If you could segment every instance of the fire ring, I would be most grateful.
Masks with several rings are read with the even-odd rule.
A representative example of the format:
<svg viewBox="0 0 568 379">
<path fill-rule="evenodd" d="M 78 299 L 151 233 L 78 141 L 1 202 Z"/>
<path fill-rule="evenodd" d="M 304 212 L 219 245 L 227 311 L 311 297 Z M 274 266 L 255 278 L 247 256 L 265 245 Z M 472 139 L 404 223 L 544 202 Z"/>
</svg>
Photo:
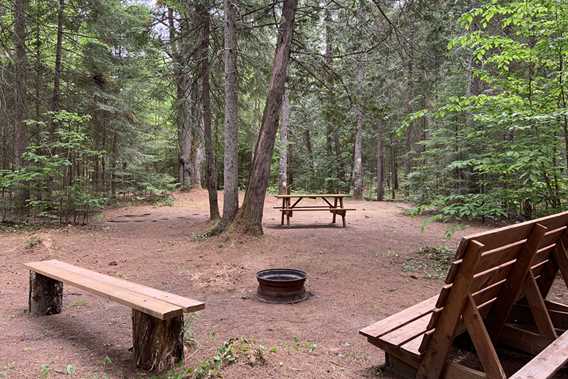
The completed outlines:
<svg viewBox="0 0 568 379">
<path fill-rule="evenodd" d="M 257 298 L 261 301 L 269 303 L 288 304 L 297 303 L 306 300 L 310 294 L 306 291 L 304 286 L 307 276 L 305 272 L 297 269 L 291 269 L 277 268 L 259 271 L 256 275 L 259 285 L 257 291 Z"/>
</svg>

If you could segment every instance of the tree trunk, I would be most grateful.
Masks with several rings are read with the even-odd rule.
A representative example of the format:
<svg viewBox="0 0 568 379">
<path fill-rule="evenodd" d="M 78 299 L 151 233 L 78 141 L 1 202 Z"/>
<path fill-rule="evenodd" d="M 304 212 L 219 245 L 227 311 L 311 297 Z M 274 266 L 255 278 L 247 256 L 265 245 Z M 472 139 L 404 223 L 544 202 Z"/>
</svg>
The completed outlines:
<svg viewBox="0 0 568 379">
<path fill-rule="evenodd" d="M 384 181 L 385 177 L 384 172 L 385 161 L 384 148 L 384 127 L 383 120 L 379 120 L 377 123 L 376 137 L 377 141 L 377 175 L 376 180 L 377 190 L 377 201 L 384 201 Z"/>
<path fill-rule="evenodd" d="M 29 311 L 31 315 L 40 316 L 51 315 L 61 313 L 62 309 L 63 291 L 63 283 L 37 273 L 30 271 L 29 305 Z"/>
<path fill-rule="evenodd" d="M 245 234 L 258 235 L 262 234 L 262 222 L 264 202 L 270 173 L 270 166 L 278 125 L 278 117 L 284 92 L 287 75 L 287 70 L 297 5 L 297 0 L 284 0 L 281 21 L 274 59 L 272 66 L 272 72 L 269 89 L 252 165 L 250 177 L 242 208 L 237 215 L 233 224 L 235 229 Z"/>
<path fill-rule="evenodd" d="M 51 111 L 56 112 L 60 111 L 60 88 L 62 69 L 62 47 L 64 35 L 63 34 L 63 24 L 65 4 L 65 0 L 59 0 L 59 4 L 57 22 L 57 35 L 55 57 L 54 80 L 52 98 L 51 107 Z"/>
<path fill-rule="evenodd" d="M 396 192 L 399 188 L 398 173 L 398 166 L 397 161 L 396 146 L 391 135 L 390 144 L 390 148 L 391 178 L 391 185 L 392 199 L 394 200 L 396 197 Z"/>
<path fill-rule="evenodd" d="M 364 77 L 364 71 L 363 63 L 359 61 L 357 69 L 357 85 L 358 99 L 355 111 L 356 115 L 356 130 L 354 152 L 353 175 L 353 198 L 359 200 L 363 198 L 363 165 L 362 161 L 363 129 L 364 118 L 361 103 L 363 94 L 362 93 L 362 89 Z"/>
<path fill-rule="evenodd" d="M 184 356 L 183 332 L 183 315 L 164 320 L 159 319 L 133 309 L 132 316 L 133 346 L 136 366 L 144 370 L 158 372 L 174 368 L 178 362 L 182 361 Z"/>
<path fill-rule="evenodd" d="M 15 139 L 14 143 L 15 163 L 16 168 L 20 168 L 24 165 L 22 156 L 26 149 L 27 145 L 27 134 L 25 128 L 24 121 L 27 117 L 26 94 L 27 64 L 27 59 L 25 42 L 26 36 L 26 10 L 27 0 L 14 0 L 14 32 L 13 37 L 15 49 L 15 81 L 14 85 L 15 107 Z"/>
<path fill-rule="evenodd" d="M 238 90 L 237 67 L 237 47 L 236 24 L 235 16 L 238 5 L 238 0 L 224 0 L 225 25 L 224 28 L 224 59 L 225 81 L 225 110 L 224 133 L 224 190 L 223 219 L 224 223 L 228 223 L 232 221 L 236 215 L 238 210 L 238 149 L 239 145 L 238 130 Z"/>
<path fill-rule="evenodd" d="M 191 71 L 188 65 L 190 51 L 189 46 L 189 34 L 190 26 L 187 14 L 181 23 L 179 34 L 177 31 L 174 20 L 174 12 L 172 8 L 168 8 L 167 13 L 169 31 L 170 51 L 174 65 L 174 75 L 176 86 L 176 96 L 175 107 L 176 123 L 178 134 L 178 180 L 182 190 L 187 190 L 191 188 L 191 154 L 193 138 L 192 127 L 193 123 L 192 116 L 191 96 L 192 94 L 192 78 Z M 191 13 L 188 9 L 187 13 Z"/>
<path fill-rule="evenodd" d="M 209 59 L 208 54 L 209 50 L 210 28 L 210 18 L 207 4 L 201 4 L 197 6 L 197 12 L 199 16 L 201 25 L 201 44 L 200 48 L 201 54 L 200 58 L 201 92 L 202 120 L 203 124 L 205 151 L 207 170 L 207 187 L 209 195 L 210 221 L 218 220 L 220 216 L 217 195 L 217 181 L 216 166 L 212 136 L 211 121 L 209 71 Z"/>
<path fill-rule="evenodd" d="M 287 173 L 288 159 L 288 135 L 289 117 L 290 113 L 289 104 L 288 91 L 285 89 L 282 102 L 280 122 L 280 139 L 281 145 L 279 165 L 279 194 L 288 194 L 288 177 Z"/>
<path fill-rule="evenodd" d="M 191 182 L 192 188 L 198 189 L 202 189 L 203 180 L 202 179 L 203 169 L 205 166 L 205 159 L 204 140 L 203 125 L 201 121 L 200 101 L 199 88 L 199 84 L 197 80 L 194 80 L 191 85 L 190 107 L 191 111 L 191 122 L 194 127 L 193 128 L 194 134 L 192 140 L 192 163 Z"/>
</svg>

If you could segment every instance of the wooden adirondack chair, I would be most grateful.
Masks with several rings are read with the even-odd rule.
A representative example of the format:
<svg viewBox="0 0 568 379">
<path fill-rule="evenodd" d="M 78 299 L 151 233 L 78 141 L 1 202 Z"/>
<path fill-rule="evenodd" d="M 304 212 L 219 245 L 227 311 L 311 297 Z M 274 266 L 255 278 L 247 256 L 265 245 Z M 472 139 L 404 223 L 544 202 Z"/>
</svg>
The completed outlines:
<svg viewBox="0 0 568 379">
<path fill-rule="evenodd" d="M 559 214 L 466 237 L 462 239 L 440 294 L 365 328 L 360 331 L 372 343 L 385 351 L 387 365 L 402 376 L 421 378 L 507 378 L 495 349 L 499 343 L 536 356 L 510 378 L 549 378 L 568 360 L 568 306 L 545 300 L 558 273 L 568 284 L 568 211 Z M 465 334 L 469 336 L 484 371 L 475 370 L 447 358 L 455 338 Z"/>
</svg>

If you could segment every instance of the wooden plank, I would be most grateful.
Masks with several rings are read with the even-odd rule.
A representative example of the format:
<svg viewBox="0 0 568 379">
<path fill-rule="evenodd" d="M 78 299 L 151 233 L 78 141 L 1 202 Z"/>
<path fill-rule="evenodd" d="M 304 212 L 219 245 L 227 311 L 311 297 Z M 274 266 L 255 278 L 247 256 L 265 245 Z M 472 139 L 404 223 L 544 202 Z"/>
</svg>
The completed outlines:
<svg viewBox="0 0 568 379">
<path fill-rule="evenodd" d="M 368 337 L 377 338 L 383 335 L 409 323 L 429 313 L 431 313 L 434 308 L 438 296 L 434 296 L 399 312 L 382 320 L 360 330 L 359 333 Z"/>
<path fill-rule="evenodd" d="M 531 271 L 529 271 L 526 281 L 525 292 L 529 307 L 539 331 L 544 336 L 553 339 L 558 338 L 551 319 L 537 284 Z"/>
<path fill-rule="evenodd" d="M 465 307 L 463 315 L 464 323 L 475 347 L 477 354 L 486 374 L 490 378 L 495 379 L 500 378 L 505 379 L 506 377 L 505 373 L 497 355 L 495 348 L 488 334 L 481 316 L 478 311 L 474 300 L 469 294 Z"/>
<path fill-rule="evenodd" d="M 29 269 L 43 275 L 63 282 L 104 297 L 160 319 L 166 319 L 184 314 L 183 309 L 179 306 L 125 289 L 104 283 L 102 283 L 97 280 L 53 266 L 43 264 L 43 262 L 32 262 L 24 265 Z"/>
<path fill-rule="evenodd" d="M 487 329 L 492 338 L 496 339 L 504 326 L 512 307 L 519 295 L 523 290 L 530 267 L 531 263 L 548 228 L 540 224 L 535 224 L 528 239 L 526 246 L 519 255 L 512 269 L 510 270 L 508 279 L 499 295 L 499 301 L 495 303 L 490 313 L 487 318 Z"/>
<path fill-rule="evenodd" d="M 443 376 L 444 379 L 457 379 L 455 378 L 464 379 L 485 379 L 489 377 L 485 373 L 465 366 L 456 362 L 449 362 Z"/>
<path fill-rule="evenodd" d="M 399 346 L 423 334 L 427 331 L 427 327 L 429 322 L 429 315 L 426 315 L 420 318 L 419 318 L 380 337 L 383 340 L 390 344 L 395 346 Z"/>
<path fill-rule="evenodd" d="M 502 331 L 498 341 L 501 344 L 528 354 L 535 355 L 539 353 L 547 347 L 552 341 L 548 338 L 534 332 L 523 329 L 514 325 L 506 324 Z"/>
<path fill-rule="evenodd" d="M 310 198 L 315 199 L 313 198 L 327 197 L 348 198 L 352 196 L 348 194 L 291 194 L 289 195 L 275 195 L 275 198 L 281 199 L 284 198 L 290 199 L 291 198 Z"/>
<path fill-rule="evenodd" d="M 338 213 L 348 211 L 353 211 L 357 210 L 352 208 L 334 209 L 330 208 L 326 207 L 327 208 L 311 208 L 307 209 L 301 208 L 293 208 L 281 210 L 284 212 L 306 211 L 319 211 L 332 212 L 332 213 L 336 212 Z"/>
<path fill-rule="evenodd" d="M 526 240 L 520 240 L 494 249 L 486 251 L 481 254 L 481 257 L 477 272 L 477 273 L 485 271 L 490 269 L 494 267 L 510 261 L 516 258 L 523 245 L 526 243 Z"/>
<path fill-rule="evenodd" d="M 553 255 L 554 259 L 558 266 L 559 270 L 566 285 L 568 286 L 568 237 L 565 233 L 559 242 L 559 248 L 554 251 Z"/>
<path fill-rule="evenodd" d="M 505 245 L 522 239 L 526 239 L 535 225 L 540 224 L 551 230 L 553 230 L 568 225 L 568 211 L 529 221 L 523 223 L 515 224 L 492 230 L 472 235 L 466 236 L 465 239 L 475 239 L 484 245 L 487 250 L 493 249 L 499 246 Z"/>
<path fill-rule="evenodd" d="M 551 378 L 568 360 L 568 332 L 565 332 L 535 357 L 512 376 L 511 379 L 522 379 L 545 378 Z"/>
<path fill-rule="evenodd" d="M 510 261 L 486 271 L 479 273 L 475 274 L 474 277 L 471 288 L 471 292 L 475 293 L 492 286 L 501 281 L 508 278 L 515 261 Z"/>
<path fill-rule="evenodd" d="M 408 341 L 401 345 L 399 347 L 403 349 L 417 355 L 420 355 L 419 348 L 421 344 L 424 337 L 424 333 Z"/>
<path fill-rule="evenodd" d="M 499 292 L 501 291 L 501 287 L 504 285 L 507 280 L 503 279 L 499 281 L 481 289 L 481 290 L 471 293 L 476 305 L 480 305 L 485 303 L 490 300 L 498 296 Z"/>
<path fill-rule="evenodd" d="M 48 262 L 52 265 L 68 271 L 87 276 L 107 284 L 127 289 L 137 293 L 170 303 L 183 308 L 184 312 L 192 312 L 204 309 L 205 305 L 203 302 L 180 296 L 129 281 L 103 274 L 76 266 L 63 262 L 55 260 L 43 261 L 44 263 Z"/>
<path fill-rule="evenodd" d="M 454 335 L 457 326 L 460 320 L 460 315 L 467 299 L 474 273 L 480 258 L 480 252 L 484 245 L 472 239 L 468 244 L 463 263 L 457 273 L 451 290 L 448 296 L 447 302 L 435 326 L 435 330 L 424 350 L 421 345 L 420 351 L 424 351 L 423 357 L 422 361 L 417 373 L 417 378 L 424 378 L 435 379 L 439 378 L 445 366 L 447 357 Z"/>
<path fill-rule="evenodd" d="M 552 230 L 550 230 L 546 233 L 541 246 L 545 246 L 556 243 L 562 235 L 564 233 L 565 233 L 568 228 L 567 226 L 563 226 Z"/>
<path fill-rule="evenodd" d="M 403 348 L 396 346 L 391 345 L 380 339 L 368 338 L 368 342 L 376 346 L 385 351 L 385 353 L 393 354 L 405 362 L 417 368 L 419 364 L 419 356 Z"/>
<path fill-rule="evenodd" d="M 563 312 L 568 312 L 568 305 L 552 301 L 546 300 L 545 302 L 548 309 L 551 310 Z"/>
<path fill-rule="evenodd" d="M 551 320 L 554 326 L 555 330 L 559 330 L 562 332 L 568 330 L 568 311 L 562 311 L 555 307 L 551 307 L 548 301 L 545 301 L 546 306 Z M 515 304 L 512 310 L 510 320 L 512 320 L 516 323 L 525 324 L 534 324 L 534 322 L 531 311 L 527 304 Z M 562 306 L 564 304 L 559 304 Z"/>
</svg>

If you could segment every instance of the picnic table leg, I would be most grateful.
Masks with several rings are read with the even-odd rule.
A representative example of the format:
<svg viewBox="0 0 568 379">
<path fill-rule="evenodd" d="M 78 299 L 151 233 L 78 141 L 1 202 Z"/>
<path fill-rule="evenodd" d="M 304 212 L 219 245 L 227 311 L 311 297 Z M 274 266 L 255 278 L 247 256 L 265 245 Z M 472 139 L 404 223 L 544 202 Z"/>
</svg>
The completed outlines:
<svg viewBox="0 0 568 379">
<path fill-rule="evenodd" d="M 30 314 L 37 316 L 51 315 L 61 313 L 62 309 L 63 291 L 63 283 L 40 274 L 30 271 L 29 305 L 29 310 Z"/>
<path fill-rule="evenodd" d="M 158 372 L 168 369 L 174 368 L 176 364 L 183 360 L 184 355 L 183 334 L 183 315 L 171 318 L 166 320 L 162 320 L 133 309 L 132 314 L 133 338 L 133 347 L 136 366 L 144 370 Z"/>
<path fill-rule="evenodd" d="M 285 212 L 284 210 L 286 206 L 286 199 L 284 198 L 282 198 L 282 208 L 281 213 L 282 211 L 281 220 L 281 225 L 284 225 L 284 220 Z"/>
<path fill-rule="evenodd" d="M 344 229 L 346 226 L 346 212 L 347 211 L 343 210 L 341 215 L 342 217 L 342 221 Z M 341 196 L 339 199 L 340 204 L 340 208 L 342 209 L 344 208 L 343 199 Z"/>
<path fill-rule="evenodd" d="M 333 217 L 332 222 L 334 225 L 336 222 L 336 212 L 331 212 L 333 213 Z M 337 208 L 338 201 L 337 198 L 334 198 L 334 208 Z"/>
</svg>

